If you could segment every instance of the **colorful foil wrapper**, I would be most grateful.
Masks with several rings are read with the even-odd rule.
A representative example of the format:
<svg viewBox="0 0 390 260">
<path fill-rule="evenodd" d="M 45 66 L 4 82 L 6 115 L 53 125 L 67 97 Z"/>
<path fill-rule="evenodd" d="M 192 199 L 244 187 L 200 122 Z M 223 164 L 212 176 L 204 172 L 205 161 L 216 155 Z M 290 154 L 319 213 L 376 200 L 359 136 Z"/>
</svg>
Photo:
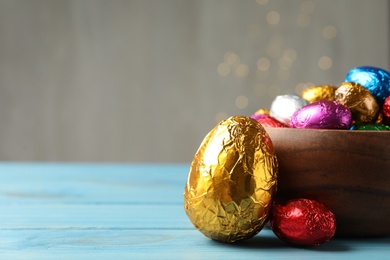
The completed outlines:
<svg viewBox="0 0 390 260">
<path fill-rule="evenodd" d="M 196 228 L 206 236 L 212 239 L 224 242 L 233 242 L 253 237 L 261 230 L 268 219 L 272 208 L 277 185 L 277 160 L 271 140 L 261 125 L 250 117 L 235 116 L 224 120 L 208 133 L 201 144 L 193 159 L 184 192 L 184 207 L 187 215 Z"/>
<path fill-rule="evenodd" d="M 296 111 L 310 103 L 307 101 L 300 97 L 296 95 L 288 94 L 290 95 L 280 95 L 275 98 L 271 105 L 270 112 L 270 116 L 271 116 L 283 124 L 287 126 L 291 125 L 290 124 L 291 117 L 294 113 Z"/>
<path fill-rule="evenodd" d="M 270 113 L 271 112 L 267 109 L 261 109 L 263 108 L 259 109 L 253 114 L 256 115 L 269 115 Z"/>
<path fill-rule="evenodd" d="M 383 105 L 382 109 L 383 117 L 383 122 L 388 125 L 390 125 L 390 96 L 386 98 Z"/>
<path fill-rule="evenodd" d="M 353 82 L 343 82 L 337 89 L 335 95 L 336 101 L 348 107 L 351 111 L 354 124 L 369 123 L 375 123 L 378 115 L 379 110 L 379 106 L 375 99 L 368 90 L 361 85 L 357 83 Z"/>
<path fill-rule="evenodd" d="M 371 92 L 378 102 L 381 105 L 388 96 L 390 96 L 390 73 L 383 69 L 374 67 L 366 66 L 358 67 L 353 69 L 348 72 L 345 78 L 344 82 L 353 82 L 357 83 L 361 85 Z"/>
<path fill-rule="evenodd" d="M 295 199 L 282 204 L 276 205 L 273 211 L 271 221 L 271 226 L 273 231 L 277 237 L 286 242 L 294 245 L 303 246 L 315 246 L 327 242 L 334 236 L 336 229 L 336 222 L 335 215 L 327 208 L 322 204 L 316 201 L 307 199 Z"/>
<path fill-rule="evenodd" d="M 390 126 L 383 124 L 369 124 L 365 125 L 359 125 L 355 126 L 355 125 L 351 127 L 351 130 L 358 130 L 375 131 L 388 131 L 390 130 Z"/>
<path fill-rule="evenodd" d="M 287 127 L 287 126 L 279 122 L 279 121 L 272 117 L 268 115 L 254 115 L 250 117 L 254 119 L 258 122 L 264 127 Z"/>
<path fill-rule="evenodd" d="M 377 115 L 377 119 L 375 120 L 375 124 L 380 124 L 384 123 L 386 124 L 384 120 L 384 116 L 382 112 L 383 111 L 379 111 Z"/>
<path fill-rule="evenodd" d="M 308 88 L 303 91 L 301 95 L 303 99 L 307 100 L 308 102 L 313 103 L 322 100 L 326 100 L 333 101 L 335 98 L 335 93 L 336 87 L 332 85 L 318 85 L 320 86 L 315 86 Z"/>
<path fill-rule="evenodd" d="M 345 106 L 340 104 L 335 101 L 322 100 L 308 105 L 300 109 L 294 113 L 291 119 L 290 126 L 292 128 L 299 128 L 322 129 L 349 129 L 351 124 L 352 115 L 349 109 Z"/>
</svg>

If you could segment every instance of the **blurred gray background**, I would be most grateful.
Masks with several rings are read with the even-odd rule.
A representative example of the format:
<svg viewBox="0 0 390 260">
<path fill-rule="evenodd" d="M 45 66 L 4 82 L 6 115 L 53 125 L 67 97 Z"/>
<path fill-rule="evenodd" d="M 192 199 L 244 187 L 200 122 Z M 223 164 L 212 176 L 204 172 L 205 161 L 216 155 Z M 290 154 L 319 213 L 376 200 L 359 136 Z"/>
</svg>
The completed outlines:
<svg viewBox="0 0 390 260">
<path fill-rule="evenodd" d="M 277 94 L 300 93 L 304 87 L 314 84 L 340 84 L 350 68 L 367 65 L 389 69 L 389 2 L 385 0 L 342 0 L 338 1 L 234 0 L 110 0 L 0 0 L 0 160 L 37 161 L 145 162 L 190 162 L 202 139 L 217 122 L 232 115 L 250 115 L 259 108 L 268 108 Z"/>
</svg>

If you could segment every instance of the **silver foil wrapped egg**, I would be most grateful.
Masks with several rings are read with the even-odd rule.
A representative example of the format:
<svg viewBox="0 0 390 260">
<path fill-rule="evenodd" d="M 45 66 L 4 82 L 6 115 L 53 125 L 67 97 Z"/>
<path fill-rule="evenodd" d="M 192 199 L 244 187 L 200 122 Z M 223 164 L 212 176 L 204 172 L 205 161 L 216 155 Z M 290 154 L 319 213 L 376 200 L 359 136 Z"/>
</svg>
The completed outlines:
<svg viewBox="0 0 390 260">
<path fill-rule="evenodd" d="M 270 115 L 280 122 L 287 126 L 291 125 L 290 124 L 291 117 L 296 111 L 305 106 L 309 104 L 309 102 L 297 95 L 289 94 L 287 95 L 280 95 L 275 98 L 271 105 L 270 110 Z"/>
</svg>

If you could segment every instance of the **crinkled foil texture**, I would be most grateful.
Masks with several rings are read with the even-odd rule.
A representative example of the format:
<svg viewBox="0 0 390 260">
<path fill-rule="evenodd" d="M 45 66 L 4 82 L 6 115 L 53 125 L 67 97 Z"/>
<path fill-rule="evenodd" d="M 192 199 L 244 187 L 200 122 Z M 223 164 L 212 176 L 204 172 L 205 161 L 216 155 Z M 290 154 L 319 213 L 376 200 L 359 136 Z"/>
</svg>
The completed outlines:
<svg viewBox="0 0 390 260">
<path fill-rule="evenodd" d="M 277 169 L 278 165 L 271 140 L 261 125 L 249 117 L 234 116 L 220 123 L 206 136 L 195 155 L 190 170 L 184 193 L 184 207 L 189 218 L 196 228 L 209 238 L 224 242 L 233 242 L 253 237 L 262 229 L 270 214 L 277 186 Z"/>
<path fill-rule="evenodd" d="M 364 67 L 359 67 L 351 69 L 347 74 L 343 82 L 353 82 L 358 83 L 364 87 L 371 92 L 373 96 L 377 99 L 378 103 L 381 105 L 388 96 L 390 96 L 390 72 L 383 69 L 369 66 L 362 66 Z"/>
<path fill-rule="evenodd" d="M 294 113 L 296 111 L 305 106 L 309 104 L 310 103 L 301 97 L 293 94 L 289 94 L 287 95 L 282 95 L 276 96 L 276 97 L 271 104 L 270 112 L 270 116 L 274 118 L 287 126 L 291 125 L 290 124 L 291 117 Z"/>
<path fill-rule="evenodd" d="M 294 113 L 291 119 L 290 124 L 290 128 L 300 128 L 323 129 L 349 129 L 351 124 L 352 115 L 349 109 L 345 106 L 334 101 L 322 100 L 310 104 L 300 109 Z"/>
<path fill-rule="evenodd" d="M 273 215 L 270 223 L 275 235 L 284 241 L 292 244 L 306 246 L 315 246 L 327 242 L 334 236 L 336 229 L 336 222 L 335 215 L 327 208 L 322 204 L 314 200 L 305 199 L 301 198 L 288 201 L 286 203 L 275 206 L 273 210 Z"/>
<path fill-rule="evenodd" d="M 360 84 L 353 82 L 343 82 L 340 86 L 335 93 L 335 97 L 337 102 L 346 106 L 350 109 L 355 124 L 366 123 L 373 123 L 376 121 L 380 108 L 374 97 L 370 94 L 372 93 Z"/>
<path fill-rule="evenodd" d="M 335 97 L 335 93 L 336 87 L 332 85 L 320 85 L 318 86 L 314 86 L 303 90 L 302 94 L 302 98 L 306 100 L 311 103 L 313 103 L 322 100 L 326 100 L 333 101 Z"/>
</svg>

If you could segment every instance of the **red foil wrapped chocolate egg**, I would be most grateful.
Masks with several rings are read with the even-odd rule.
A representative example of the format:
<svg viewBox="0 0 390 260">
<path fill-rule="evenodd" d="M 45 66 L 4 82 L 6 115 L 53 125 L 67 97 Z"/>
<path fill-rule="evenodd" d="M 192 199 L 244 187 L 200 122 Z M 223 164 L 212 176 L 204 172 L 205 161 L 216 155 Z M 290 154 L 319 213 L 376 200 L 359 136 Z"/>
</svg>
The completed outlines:
<svg viewBox="0 0 390 260">
<path fill-rule="evenodd" d="M 385 124 L 390 125 L 390 96 L 389 96 L 385 99 L 382 110 L 383 114 L 383 119 Z"/>
<path fill-rule="evenodd" d="M 258 122 L 264 127 L 288 127 L 277 120 L 275 118 L 265 114 L 256 114 L 251 116 L 251 118 L 255 119 Z"/>
<path fill-rule="evenodd" d="M 322 204 L 314 200 L 304 199 L 296 199 L 288 201 L 284 204 L 275 205 L 271 218 L 271 227 L 276 236 L 287 243 L 300 246 L 315 246 L 328 241 L 334 236 L 336 228 L 335 219 L 335 215 L 327 208 Z"/>
</svg>

